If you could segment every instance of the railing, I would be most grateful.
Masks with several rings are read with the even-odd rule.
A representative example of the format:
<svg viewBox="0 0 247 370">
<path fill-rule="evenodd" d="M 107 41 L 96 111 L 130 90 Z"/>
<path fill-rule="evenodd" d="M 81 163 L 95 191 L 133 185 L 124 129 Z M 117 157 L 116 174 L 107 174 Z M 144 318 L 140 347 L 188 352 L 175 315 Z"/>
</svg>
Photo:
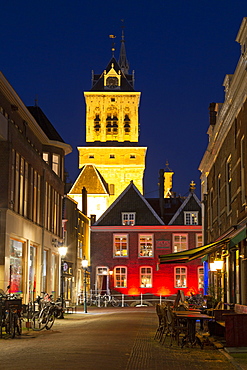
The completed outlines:
<svg viewBox="0 0 247 370">
<path fill-rule="evenodd" d="M 109 297 L 113 297 L 119 301 L 119 307 L 132 306 L 154 306 L 156 303 L 169 302 L 169 301 L 174 302 L 175 298 L 174 296 L 169 297 L 157 294 L 158 295 L 146 293 L 144 294 L 142 293 L 138 295 L 129 295 L 117 293 L 116 292 L 112 293 L 108 291 L 102 291 L 99 293 L 95 291 L 91 290 L 87 294 L 86 300 L 92 304 L 99 307 L 106 306 L 111 303 L 111 299 L 107 300 L 104 300 L 105 304 L 102 304 L 102 298 L 105 294 Z M 84 292 L 82 291 L 78 296 L 78 300 L 77 304 L 82 305 L 84 302 Z"/>
</svg>

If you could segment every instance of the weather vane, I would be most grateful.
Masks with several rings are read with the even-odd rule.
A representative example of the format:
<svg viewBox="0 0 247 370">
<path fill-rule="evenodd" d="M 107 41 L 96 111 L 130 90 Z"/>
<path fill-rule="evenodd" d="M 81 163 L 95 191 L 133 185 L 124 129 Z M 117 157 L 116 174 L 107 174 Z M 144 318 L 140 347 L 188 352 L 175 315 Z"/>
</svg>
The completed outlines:
<svg viewBox="0 0 247 370">
<path fill-rule="evenodd" d="M 115 42 L 112 42 L 112 48 L 111 49 L 112 53 L 112 57 L 114 57 L 115 47 Z M 114 35 L 109 35 L 109 38 L 114 39 L 117 37 Z"/>
</svg>

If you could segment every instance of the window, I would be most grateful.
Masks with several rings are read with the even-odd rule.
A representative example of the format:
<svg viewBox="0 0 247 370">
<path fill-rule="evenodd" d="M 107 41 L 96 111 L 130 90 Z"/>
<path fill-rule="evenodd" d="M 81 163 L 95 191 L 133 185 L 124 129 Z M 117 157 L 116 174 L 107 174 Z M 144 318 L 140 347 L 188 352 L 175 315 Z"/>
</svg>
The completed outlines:
<svg viewBox="0 0 247 370">
<path fill-rule="evenodd" d="M 175 267 L 175 288 L 183 288 L 187 287 L 187 268 L 185 267 Z"/>
<path fill-rule="evenodd" d="M 198 225 L 198 212 L 195 212 L 191 211 L 193 212 L 184 212 L 184 224 L 187 225 Z"/>
<path fill-rule="evenodd" d="M 129 212 L 127 213 L 122 213 L 122 224 L 125 225 L 129 225 L 134 226 L 135 224 L 135 213 L 133 212 Z"/>
<path fill-rule="evenodd" d="M 152 286 L 152 268 L 150 267 L 141 267 L 140 270 L 140 287 L 145 288 L 151 288 Z"/>
<path fill-rule="evenodd" d="M 139 235 L 139 257 L 153 257 L 153 235 L 151 234 L 143 234 Z"/>
<path fill-rule="evenodd" d="M 229 213 L 231 209 L 231 191 L 232 173 L 231 156 L 228 157 L 226 164 L 226 187 L 227 207 L 227 212 Z"/>
<path fill-rule="evenodd" d="M 188 248 L 188 235 L 186 234 L 173 234 L 173 252 L 178 252 L 189 249 Z"/>
<path fill-rule="evenodd" d="M 114 154 L 110 154 L 109 158 L 112 159 L 116 158 L 115 157 L 115 155 Z"/>
<path fill-rule="evenodd" d="M 204 286 L 204 268 L 202 267 L 198 267 L 198 290 L 203 290 Z"/>
<path fill-rule="evenodd" d="M 119 266 L 121 267 L 115 267 L 114 270 L 114 287 L 121 288 L 126 288 L 127 286 L 127 268 L 125 267 Z"/>
<path fill-rule="evenodd" d="M 130 159 L 135 159 L 137 157 L 134 155 L 130 155 Z"/>
<path fill-rule="evenodd" d="M 23 267 L 22 263 L 23 251 L 23 246 L 24 248 L 23 242 L 12 239 L 10 239 L 10 255 L 11 277 L 11 283 L 10 292 L 13 293 L 20 294 L 22 293 L 23 277 Z"/>
<path fill-rule="evenodd" d="M 93 159 L 94 157 L 94 155 L 89 155 L 89 159 Z"/>
<path fill-rule="evenodd" d="M 245 187 L 245 163 L 244 165 L 245 152 L 244 137 L 241 138 L 240 147 L 240 153 L 241 171 L 241 197 L 242 205 L 244 205 L 246 204 Z"/>
<path fill-rule="evenodd" d="M 43 154 L 43 159 L 48 165 L 49 163 L 49 153 L 45 152 Z"/>
<path fill-rule="evenodd" d="M 113 250 L 114 248 L 113 255 L 115 257 L 127 257 L 128 255 L 128 235 L 124 234 L 120 234 L 122 235 L 114 235 L 114 243 Z"/>
<path fill-rule="evenodd" d="M 201 247 L 203 245 L 202 240 L 202 234 L 196 234 L 196 247 Z"/>
<path fill-rule="evenodd" d="M 217 178 L 217 210 L 218 222 L 220 222 L 220 218 L 221 204 L 221 175 L 219 174 Z"/>
<path fill-rule="evenodd" d="M 56 154 L 53 154 L 52 157 L 52 169 L 59 177 L 60 175 L 60 155 Z"/>
</svg>

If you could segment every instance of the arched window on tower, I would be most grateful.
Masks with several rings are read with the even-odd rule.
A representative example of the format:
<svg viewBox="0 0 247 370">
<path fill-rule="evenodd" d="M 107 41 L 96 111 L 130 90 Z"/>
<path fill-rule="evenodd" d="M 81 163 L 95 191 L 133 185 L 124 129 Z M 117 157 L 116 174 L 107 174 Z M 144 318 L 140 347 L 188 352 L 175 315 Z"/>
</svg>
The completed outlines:
<svg viewBox="0 0 247 370">
<path fill-rule="evenodd" d="M 130 119 L 128 115 L 126 114 L 125 113 L 124 124 L 124 130 L 125 134 L 128 134 L 130 131 Z"/>
<path fill-rule="evenodd" d="M 108 115 L 106 119 L 106 134 L 109 135 L 107 136 L 112 135 L 110 136 L 119 134 L 118 133 L 118 119 L 116 115 Z"/>
<path fill-rule="evenodd" d="M 96 116 L 94 120 L 94 130 L 97 132 L 99 132 L 101 127 L 100 124 L 100 119 L 99 114 L 96 114 Z"/>
</svg>

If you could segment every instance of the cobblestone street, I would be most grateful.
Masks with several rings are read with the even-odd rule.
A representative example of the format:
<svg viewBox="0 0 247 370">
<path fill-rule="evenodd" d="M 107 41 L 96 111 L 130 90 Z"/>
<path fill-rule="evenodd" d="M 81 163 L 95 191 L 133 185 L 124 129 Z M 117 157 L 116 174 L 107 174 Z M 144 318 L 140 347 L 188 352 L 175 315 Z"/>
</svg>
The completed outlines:
<svg viewBox="0 0 247 370">
<path fill-rule="evenodd" d="M 182 349 L 175 344 L 171 348 L 167 340 L 166 345 L 162 345 L 153 339 L 157 325 L 157 319 L 154 307 L 138 308 L 94 309 L 90 307 L 88 313 L 67 314 L 64 320 L 57 320 L 50 331 L 45 330 L 40 332 L 25 331 L 21 337 L 13 339 L 0 339 L 1 348 L 0 355 L 0 368 L 5 370 L 12 369 L 39 369 L 43 368 L 62 369 L 89 369 L 96 370 L 104 368 L 111 369 L 141 370 L 152 369 L 191 369 L 195 370 L 204 369 L 230 370 L 238 368 L 220 351 L 209 345 L 205 346 L 203 350 L 198 346 L 192 348 L 186 347 Z"/>
</svg>

